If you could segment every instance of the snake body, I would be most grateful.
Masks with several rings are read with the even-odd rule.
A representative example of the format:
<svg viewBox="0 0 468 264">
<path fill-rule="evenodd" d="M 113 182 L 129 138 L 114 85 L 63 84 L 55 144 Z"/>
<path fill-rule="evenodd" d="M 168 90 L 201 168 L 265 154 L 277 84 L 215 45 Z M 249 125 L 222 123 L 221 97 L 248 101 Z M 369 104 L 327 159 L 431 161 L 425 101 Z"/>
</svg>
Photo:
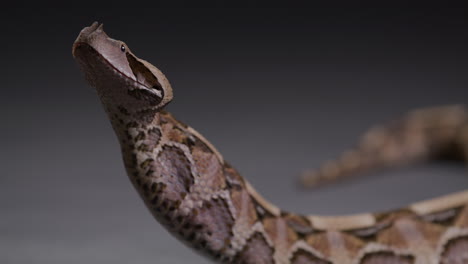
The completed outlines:
<svg viewBox="0 0 468 264">
<path fill-rule="evenodd" d="M 81 31 L 73 46 L 73 54 L 91 86 L 95 87 L 119 140 L 127 173 L 132 183 L 155 218 L 170 232 L 187 245 L 218 262 L 225 263 L 260 264 L 434 264 L 438 263 L 455 264 L 468 263 L 468 190 L 431 200 L 414 203 L 405 208 L 381 213 L 366 213 L 354 215 L 329 217 L 312 215 L 308 216 L 287 212 L 268 202 L 238 173 L 206 139 L 192 128 L 179 121 L 163 109 L 172 99 L 172 88 L 167 79 L 156 67 L 134 55 L 125 43 L 109 38 L 97 22 Z M 416 160 L 446 157 L 458 160 L 465 160 L 468 148 L 468 114 L 462 106 L 446 107 L 418 110 L 393 123 L 372 129 L 355 149 L 347 152 L 337 160 L 328 162 L 324 167 L 304 178 L 306 185 L 338 179 L 368 169 L 402 164 Z"/>
</svg>

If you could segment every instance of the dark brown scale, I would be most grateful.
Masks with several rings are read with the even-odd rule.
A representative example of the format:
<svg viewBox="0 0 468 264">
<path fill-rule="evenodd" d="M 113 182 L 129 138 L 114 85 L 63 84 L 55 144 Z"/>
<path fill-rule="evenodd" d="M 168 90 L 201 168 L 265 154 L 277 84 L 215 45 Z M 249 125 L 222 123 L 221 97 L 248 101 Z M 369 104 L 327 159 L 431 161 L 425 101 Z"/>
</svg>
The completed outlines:
<svg viewBox="0 0 468 264">
<path fill-rule="evenodd" d="M 383 230 L 390 227 L 392 222 L 387 220 L 384 220 L 370 227 L 359 229 L 351 230 L 346 232 L 348 233 L 355 236 L 368 242 L 376 240 L 376 235 Z"/>
<path fill-rule="evenodd" d="M 184 219 L 183 216 L 179 215 L 176 217 L 176 220 L 179 224 L 183 222 Z"/>
<path fill-rule="evenodd" d="M 130 131 L 125 131 L 125 135 L 127 139 L 128 140 L 132 139 L 132 137 L 129 132 Z"/>
<path fill-rule="evenodd" d="M 193 225 L 198 225 L 202 227 L 202 228 L 199 232 L 201 239 L 205 239 L 208 243 L 208 248 L 218 252 L 221 249 L 226 246 L 222 243 L 232 237 L 232 231 L 230 227 L 232 227 L 234 223 L 234 219 L 230 212 L 227 204 L 225 200 L 221 198 L 212 200 L 210 207 L 205 203 L 199 210 L 196 215 L 189 216 L 189 222 Z"/>
<path fill-rule="evenodd" d="M 155 127 L 152 128 L 147 131 L 148 133 L 149 134 L 154 133 L 159 135 L 160 137 L 161 135 L 161 133 L 159 129 Z"/>
<path fill-rule="evenodd" d="M 158 204 L 160 199 L 161 198 L 157 195 L 151 200 L 151 204 L 154 205 Z"/>
<path fill-rule="evenodd" d="M 164 220 L 165 220 L 167 225 L 170 226 L 171 229 L 174 229 L 175 227 L 173 220 L 173 218 L 167 211 L 166 214 L 164 216 Z"/>
<path fill-rule="evenodd" d="M 156 105 L 160 103 L 161 102 L 161 98 L 158 96 L 147 90 L 139 89 L 136 89 L 132 90 L 127 90 L 127 94 L 132 97 L 138 100 L 150 102 L 151 104 Z"/>
<path fill-rule="evenodd" d="M 146 183 L 142 185 L 142 189 L 146 197 L 147 196 L 148 196 L 150 192 L 148 191 L 150 191 L 148 185 L 148 183 Z"/>
<path fill-rule="evenodd" d="M 188 241 L 194 241 L 196 237 L 196 234 L 192 232 L 187 238 Z"/>
<path fill-rule="evenodd" d="M 268 214 L 266 210 L 262 206 L 257 203 L 256 203 L 254 207 L 255 207 L 256 212 L 259 219 L 262 220 L 267 217 L 268 217 Z M 272 216 L 271 214 L 270 217 Z"/>
<path fill-rule="evenodd" d="M 464 206 L 461 207 L 448 209 L 443 211 L 437 212 L 422 216 L 421 217 L 422 220 L 442 225 L 447 226 L 452 226 L 461 212 L 463 210 Z"/>
<path fill-rule="evenodd" d="M 142 131 L 140 131 L 135 138 L 135 141 L 139 141 L 144 140 L 146 136 L 144 132 Z"/>
<path fill-rule="evenodd" d="M 261 233 L 256 233 L 249 238 L 246 244 L 240 252 L 234 257 L 233 263 L 238 264 L 273 264 L 274 260 L 273 259 L 274 249 L 267 244 L 266 240 Z"/>
<path fill-rule="evenodd" d="M 263 221 L 265 218 L 272 217 L 276 217 L 276 216 L 261 205 L 252 197 L 251 196 L 253 204 L 254 202 L 254 207 L 256 211 L 257 215 L 258 218 Z"/>
<path fill-rule="evenodd" d="M 137 156 L 135 152 L 132 152 L 131 155 L 131 161 L 136 164 L 137 162 Z M 134 168 L 136 167 L 131 167 Z"/>
<path fill-rule="evenodd" d="M 222 256 L 220 252 L 214 253 L 215 252 L 211 253 L 214 257 L 216 259 L 221 259 Z"/>
<path fill-rule="evenodd" d="M 150 169 L 146 171 L 145 176 L 148 177 L 153 176 L 154 172 L 154 171 Z"/>
<path fill-rule="evenodd" d="M 178 235 L 180 238 L 185 239 L 187 238 L 189 234 L 184 231 L 183 229 L 179 228 L 179 229 L 175 231 L 177 232 L 176 235 Z"/>
<path fill-rule="evenodd" d="M 146 152 L 150 151 L 149 146 L 145 144 L 140 144 L 137 148 L 137 150 L 142 152 Z"/>
<path fill-rule="evenodd" d="M 196 142 L 196 138 L 192 135 L 189 135 L 186 139 L 186 145 L 190 147 L 190 148 L 194 146 Z"/>
<path fill-rule="evenodd" d="M 151 192 L 154 192 L 152 193 L 156 192 L 157 188 L 157 183 L 153 182 L 151 185 Z"/>
<path fill-rule="evenodd" d="M 304 217 L 299 215 L 284 213 L 283 217 L 289 227 L 291 228 L 302 238 L 314 232 L 314 230 L 311 225 L 309 221 Z"/>
<path fill-rule="evenodd" d="M 224 241 L 224 243 L 225 247 L 229 247 L 230 248 L 231 247 L 230 242 L 231 244 L 231 240 L 228 238 L 227 237 Z"/>
<path fill-rule="evenodd" d="M 154 160 L 150 158 L 147 159 L 143 162 L 140 164 L 140 167 L 144 169 L 145 169 L 149 166 L 151 165 L 151 164 Z"/>
<path fill-rule="evenodd" d="M 128 116 L 129 114 L 128 110 L 124 107 L 122 106 L 118 106 L 117 108 L 121 114 Z"/>
<path fill-rule="evenodd" d="M 326 260 L 324 260 L 316 256 L 309 252 L 302 249 L 300 249 L 295 252 L 294 252 L 293 256 L 291 260 L 291 264 L 332 264 L 332 263 Z"/>
<path fill-rule="evenodd" d="M 205 240 L 201 240 L 199 243 L 201 247 L 202 248 L 206 248 L 207 244 L 207 241 Z"/>
<path fill-rule="evenodd" d="M 161 131 L 158 129 L 160 128 L 152 128 L 147 131 L 143 139 L 143 136 L 135 140 L 142 140 L 142 146 L 143 144 L 145 145 L 145 149 L 141 151 L 153 151 L 158 145 L 161 139 Z"/>
<path fill-rule="evenodd" d="M 201 151 L 209 153 L 212 153 L 212 151 L 204 142 L 197 138 L 192 138 L 194 139 L 194 141 L 193 143 L 189 145 L 191 151 L 193 151 L 195 148 Z M 193 137 L 193 135 L 191 136 Z"/>
<path fill-rule="evenodd" d="M 184 181 L 184 185 L 187 186 L 191 186 L 193 183 L 193 179 L 187 179 L 187 177 Z M 186 187 L 187 191 L 189 190 L 189 187 Z M 188 169 L 187 167 L 186 169 Z"/>
<path fill-rule="evenodd" d="M 182 226 L 182 229 L 186 229 L 187 230 L 191 228 L 191 226 L 192 228 L 191 223 L 187 222 Z"/>
<path fill-rule="evenodd" d="M 160 205 L 161 209 L 166 210 L 168 206 L 168 202 L 165 200 L 161 203 L 161 207 Z"/>
<path fill-rule="evenodd" d="M 223 174 L 226 179 L 226 183 L 229 188 L 232 188 L 238 190 L 243 189 L 245 184 L 243 179 L 235 169 L 230 166 L 231 165 L 226 162 L 225 161 L 223 168 Z"/>
<path fill-rule="evenodd" d="M 444 251 L 441 255 L 441 263 L 444 264 L 463 264 L 468 263 L 468 236 L 462 236 L 451 239 L 444 247 Z"/>
<path fill-rule="evenodd" d="M 138 123 L 133 121 L 132 121 L 128 123 L 127 123 L 126 127 L 127 129 L 130 128 L 136 128 L 138 127 Z"/>
<path fill-rule="evenodd" d="M 403 255 L 398 255 L 392 252 L 388 251 L 383 251 L 381 252 L 375 252 L 367 254 L 363 257 L 360 263 L 361 264 L 384 264 L 382 263 L 389 264 L 413 264 L 414 262 L 414 258 L 413 256 Z"/>
</svg>

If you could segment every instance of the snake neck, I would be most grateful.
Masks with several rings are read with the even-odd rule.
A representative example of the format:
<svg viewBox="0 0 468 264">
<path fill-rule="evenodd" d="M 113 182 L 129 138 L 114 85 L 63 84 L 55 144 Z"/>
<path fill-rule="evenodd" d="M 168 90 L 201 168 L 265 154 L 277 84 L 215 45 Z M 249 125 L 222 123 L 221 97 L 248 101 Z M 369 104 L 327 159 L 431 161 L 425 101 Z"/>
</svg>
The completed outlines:
<svg viewBox="0 0 468 264">
<path fill-rule="evenodd" d="M 248 238 L 258 232 L 265 232 L 257 223 L 260 218 L 279 216 L 279 210 L 263 200 L 237 172 L 225 162 L 217 150 L 196 131 L 173 118 L 169 113 L 163 111 L 155 113 L 150 122 L 145 117 L 146 122 L 133 118 L 115 118 L 112 122 L 120 141 L 125 165 L 129 178 L 153 215 L 166 229 L 181 240 L 205 255 L 221 260 L 231 259 L 245 247 Z M 262 233 L 260 241 L 251 242 L 266 250 L 270 249 L 271 245 L 264 241 Z"/>
</svg>

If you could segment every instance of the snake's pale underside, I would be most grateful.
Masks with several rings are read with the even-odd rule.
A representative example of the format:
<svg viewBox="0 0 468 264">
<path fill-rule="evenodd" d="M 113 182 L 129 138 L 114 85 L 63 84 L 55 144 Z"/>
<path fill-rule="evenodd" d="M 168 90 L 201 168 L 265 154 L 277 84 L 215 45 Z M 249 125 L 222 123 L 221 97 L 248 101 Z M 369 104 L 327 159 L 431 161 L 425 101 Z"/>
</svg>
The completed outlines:
<svg viewBox="0 0 468 264">
<path fill-rule="evenodd" d="M 264 199 L 223 157 L 201 134 L 176 119 L 163 109 L 173 98 L 172 88 L 163 73 L 151 64 L 135 56 L 125 43 L 109 38 L 97 22 L 81 31 L 73 46 L 73 54 L 91 86 L 95 88 L 109 117 L 120 144 L 127 173 L 132 183 L 155 218 L 174 236 L 197 251 L 219 263 L 274 264 L 460 264 L 468 264 L 468 190 L 409 205 L 405 208 L 378 213 L 366 213 L 343 216 L 300 215 L 284 211 Z M 426 160 L 448 159 L 464 161 L 468 158 L 468 114 L 464 107 L 456 105 L 412 111 L 398 120 L 371 129 L 355 148 L 345 153 L 336 160 L 327 162 L 321 169 L 305 174 L 302 181 L 308 186 L 345 178 L 358 172 Z"/>
</svg>

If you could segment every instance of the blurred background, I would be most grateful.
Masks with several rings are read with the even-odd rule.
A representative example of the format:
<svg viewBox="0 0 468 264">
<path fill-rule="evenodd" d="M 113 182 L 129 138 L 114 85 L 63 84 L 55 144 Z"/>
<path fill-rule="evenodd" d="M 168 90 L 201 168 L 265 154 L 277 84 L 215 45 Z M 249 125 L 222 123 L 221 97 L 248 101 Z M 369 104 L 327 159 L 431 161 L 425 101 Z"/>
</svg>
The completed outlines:
<svg viewBox="0 0 468 264">
<path fill-rule="evenodd" d="M 300 190 L 297 185 L 297 176 L 305 169 L 315 167 L 353 145 L 362 133 L 372 125 L 393 119 L 411 109 L 436 105 L 468 102 L 468 20 L 464 10 L 454 9 L 252 9 L 155 9 L 141 7 L 116 9 L 3 9 L 2 28 L 0 117 L 2 121 L 0 158 L 3 171 L 0 176 L 0 263 L 209 263 L 168 234 L 151 216 L 134 190 L 125 174 L 117 141 L 94 90 L 88 86 L 71 55 L 72 43 L 82 28 L 96 20 L 104 23 L 105 30 L 111 37 L 125 41 L 136 55 L 154 64 L 165 73 L 173 85 L 175 98 L 168 108 L 176 117 L 198 130 L 267 198 L 282 208 L 293 212 L 335 215 L 388 209 L 466 188 L 468 181 L 463 165 L 446 163 L 425 164 L 384 172 L 311 191 Z"/>
</svg>

